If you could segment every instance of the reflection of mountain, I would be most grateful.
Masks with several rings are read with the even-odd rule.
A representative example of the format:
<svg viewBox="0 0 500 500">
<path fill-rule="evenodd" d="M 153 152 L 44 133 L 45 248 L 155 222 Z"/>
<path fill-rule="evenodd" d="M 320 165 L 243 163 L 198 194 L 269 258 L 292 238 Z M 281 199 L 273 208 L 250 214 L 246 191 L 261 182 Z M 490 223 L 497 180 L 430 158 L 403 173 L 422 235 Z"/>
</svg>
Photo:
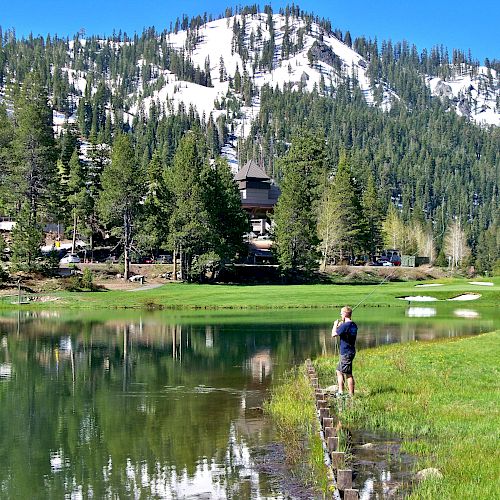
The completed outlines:
<svg viewBox="0 0 500 500">
<path fill-rule="evenodd" d="M 0 394 L 0 496 L 31 497 L 34 491 L 45 491 L 49 497 L 74 493 L 91 494 L 101 498 L 109 493 L 121 497 L 142 495 L 148 497 L 162 491 L 181 496 L 195 492 L 221 497 L 223 491 L 249 487 L 252 492 L 262 487 L 262 478 L 252 471 L 251 454 L 246 442 L 254 431 L 253 442 L 258 443 L 268 426 L 260 417 L 250 416 L 247 424 L 241 401 L 260 407 L 269 381 L 272 353 L 278 351 L 286 363 L 301 350 L 288 332 L 236 335 L 231 327 L 228 331 L 216 325 L 209 326 L 135 322 L 88 323 L 84 321 L 54 322 L 28 316 L 19 325 L 11 321 L 2 323 L 4 351 L 9 353 L 15 373 L 23 375 L 12 379 Z M 264 378 L 254 378 L 252 372 L 257 363 L 263 368 Z M 23 485 L 23 493 L 19 495 L 19 485 Z"/>
</svg>

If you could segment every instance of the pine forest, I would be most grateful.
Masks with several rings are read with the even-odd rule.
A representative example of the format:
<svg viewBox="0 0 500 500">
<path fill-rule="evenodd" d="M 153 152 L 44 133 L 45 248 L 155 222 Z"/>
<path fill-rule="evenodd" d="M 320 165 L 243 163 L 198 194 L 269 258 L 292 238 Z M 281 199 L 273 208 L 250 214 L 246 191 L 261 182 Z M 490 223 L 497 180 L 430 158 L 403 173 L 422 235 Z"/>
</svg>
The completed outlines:
<svg viewBox="0 0 500 500">
<path fill-rule="evenodd" d="M 131 254 L 149 255 L 167 252 L 179 258 L 183 278 L 203 282 L 207 272 L 245 255 L 244 236 L 250 232 L 249 220 L 241 205 L 234 173 L 251 159 L 260 166 L 282 191 L 271 218 L 274 253 L 284 275 L 316 270 L 334 262 L 354 262 L 360 255 L 372 256 L 384 248 L 397 248 L 404 254 L 426 256 L 432 263 L 489 274 L 500 273 L 500 60 L 476 61 L 472 55 L 440 46 L 419 52 L 409 41 L 383 41 L 355 37 L 293 4 L 274 13 L 270 6 L 229 8 L 219 17 L 207 13 L 175 20 L 165 31 L 150 27 L 140 34 L 114 33 L 111 37 L 87 36 L 83 30 L 70 39 L 53 36 L 17 38 L 14 29 L 0 30 L 0 216 L 16 223 L 11 233 L 0 244 L 12 270 L 36 271 L 51 267 L 50 256 L 40 254 L 46 225 L 64 227 L 65 238 L 86 240 L 92 249 L 105 245 L 118 248 L 127 264 Z M 229 42 L 223 51 L 211 43 L 209 28 Z"/>
</svg>

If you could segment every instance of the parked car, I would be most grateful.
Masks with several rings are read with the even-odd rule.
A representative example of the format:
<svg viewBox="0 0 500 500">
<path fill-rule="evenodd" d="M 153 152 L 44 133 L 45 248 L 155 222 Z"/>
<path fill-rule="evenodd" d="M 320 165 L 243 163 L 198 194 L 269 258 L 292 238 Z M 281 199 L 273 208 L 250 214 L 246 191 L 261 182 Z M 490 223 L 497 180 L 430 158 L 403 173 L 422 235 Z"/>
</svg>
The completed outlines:
<svg viewBox="0 0 500 500">
<path fill-rule="evenodd" d="M 173 262 L 173 258 L 172 255 L 159 255 L 156 259 L 155 263 L 160 264 L 170 264 Z"/>
<path fill-rule="evenodd" d="M 60 260 L 60 264 L 76 264 L 81 262 L 80 258 L 75 254 L 67 254 L 61 259 Z"/>
</svg>

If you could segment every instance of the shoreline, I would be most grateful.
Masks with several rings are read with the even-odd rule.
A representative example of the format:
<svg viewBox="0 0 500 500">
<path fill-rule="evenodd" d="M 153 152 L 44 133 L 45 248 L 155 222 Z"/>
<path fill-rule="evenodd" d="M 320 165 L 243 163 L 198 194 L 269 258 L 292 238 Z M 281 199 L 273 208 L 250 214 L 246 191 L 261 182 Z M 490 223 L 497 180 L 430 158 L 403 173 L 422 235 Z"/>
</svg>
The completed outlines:
<svg viewBox="0 0 500 500">
<path fill-rule="evenodd" d="M 156 288 L 128 290 L 108 290 L 96 292 L 71 292 L 55 290 L 47 290 L 42 293 L 21 292 L 22 301 L 27 303 L 20 305 L 16 303 L 18 294 L 14 292 L 0 296 L 0 309 L 57 309 L 61 308 L 78 309 L 135 309 L 158 310 L 233 310 L 324 309 L 340 307 L 346 304 L 365 308 L 392 307 L 402 308 L 418 304 L 413 301 L 401 300 L 401 297 L 417 296 L 416 285 L 423 282 L 406 281 L 404 282 L 388 282 L 380 285 L 354 284 L 267 285 L 206 285 L 179 283 L 169 283 Z M 449 303 L 458 306 L 462 302 L 449 300 L 464 294 L 476 294 L 481 296 L 476 300 L 467 302 L 468 307 L 485 307 L 496 306 L 500 301 L 500 278 L 488 279 L 493 282 L 493 286 L 483 286 L 479 284 L 470 284 L 467 279 L 443 279 L 426 282 L 428 284 L 439 281 L 442 286 L 425 289 L 425 295 L 433 298 L 432 305 Z M 43 302 L 36 299 L 43 296 Z"/>
<path fill-rule="evenodd" d="M 497 368 L 500 364 L 500 354 L 496 347 L 500 338 L 500 330 L 471 337 L 396 344 L 361 350 L 355 362 L 354 371 L 358 390 L 352 405 L 344 413 L 345 424 L 352 429 L 394 433 L 402 438 L 402 452 L 416 456 L 415 473 L 422 469 L 437 468 L 443 476 L 421 480 L 413 479 L 411 498 L 491 498 L 498 484 L 498 466 L 499 454 L 495 444 L 495 436 L 500 425 L 500 414 L 496 403 L 500 388 L 495 377 Z M 328 385 L 334 378 L 337 358 L 325 357 L 315 361 L 321 385 Z M 469 363 L 476 356 L 482 356 L 482 363 Z"/>
</svg>

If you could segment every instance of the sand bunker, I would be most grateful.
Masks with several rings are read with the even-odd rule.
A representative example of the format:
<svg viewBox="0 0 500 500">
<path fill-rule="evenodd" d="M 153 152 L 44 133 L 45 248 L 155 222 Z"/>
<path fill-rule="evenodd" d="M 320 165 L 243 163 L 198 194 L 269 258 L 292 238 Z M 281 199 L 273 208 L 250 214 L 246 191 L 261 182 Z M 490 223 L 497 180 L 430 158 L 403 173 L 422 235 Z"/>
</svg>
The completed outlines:
<svg viewBox="0 0 500 500">
<path fill-rule="evenodd" d="M 416 287 L 436 287 L 443 286 L 443 284 L 433 283 L 431 284 L 418 284 L 414 286 Z"/>
<path fill-rule="evenodd" d="M 437 301 L 438 299 L 428 296 L 408 296 L 406 297 L 397 297 L 401 300 L 404 300 L 416 302 L 426 302 Z"/>
<path fill-rule="evenodd" d="M 435 308 L 431 307 L 410 307 L 406 312 L 406 316 L 411 317 L 423 318 L 436 316 L 437 312 Z"/>
<path fill-rule="evenodd" d="M 494 283 L 492 282 L 468 282 L 469 284 L 483 286 L 494 286 Z"/>
<path fill-rule="evenodd" d="M 467 294 L 463 294 L 446 300 L 450 301 L 467 301 L 476 300 L 480 298 L 482 294 L 468 293 Z"/>
</svg>

